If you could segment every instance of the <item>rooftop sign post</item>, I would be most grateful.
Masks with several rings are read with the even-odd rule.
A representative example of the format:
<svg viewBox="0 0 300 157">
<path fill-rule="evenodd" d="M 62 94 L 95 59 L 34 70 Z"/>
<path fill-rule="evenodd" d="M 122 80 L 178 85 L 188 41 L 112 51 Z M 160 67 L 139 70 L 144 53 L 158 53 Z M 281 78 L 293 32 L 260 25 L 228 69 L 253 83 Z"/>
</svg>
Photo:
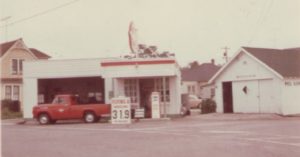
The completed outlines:
<svg viewBox="0 0 300 157">
<path fill-rule="evenodd" d="M 111 110 L 111 123 L 114 124 L 130 124 L 131 122 L 131 113 L 130 102 L 130 98 L 122 96 L 120 96 L 112 99 Z"/>
</svg>

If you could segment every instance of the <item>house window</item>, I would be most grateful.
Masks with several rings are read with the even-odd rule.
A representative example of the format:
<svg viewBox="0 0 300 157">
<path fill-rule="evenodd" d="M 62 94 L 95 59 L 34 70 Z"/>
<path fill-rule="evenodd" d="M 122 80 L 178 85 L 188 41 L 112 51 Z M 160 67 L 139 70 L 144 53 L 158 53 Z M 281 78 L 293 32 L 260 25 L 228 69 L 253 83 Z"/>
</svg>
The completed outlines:
<svg viewBox="0 0 300 157">
<path fill-rule="evenodd" d="M 214 98 L 215 94 L 215 88 L 211 88 L 210 91 L 211 89 L 211 98 Z"/>
<path fill-rule="evenodd" d="M 20 86 L 16 85 L 9 85 L 5 86 L 5 99 L 14 100 L 19 100 L 20 98 Z"/>
<path fill-rule="evenodd" d="M 192 94 L 195 94 L 195 86 L 192 86 Z"/>
<path fill-rule="evenodd" d="M 163 80 L 162 78 L 159 78 L 155 79 L 155 91 L 158 91 L 160 94 L 160 101 L 163 102 L 164 102 L 164 94 L 163 96 L 164 92 L 166 95 L 166 102 L 170 102 L 170 95 L 169 82 L 169 78 L 167 78 L 165 79 L 165 83 L 166 87 L 165 88 L 165 92 L 163 90 Z"/>
<path fill-rule="evenodd" d="M 11 72 L 13 75 L 22 74 L 23 70 L 23 61 L 25 60 L 21 59 L 12 59 L 12 64 L 10 65 L 12 65 L 11 69 L 12 71 Z"/>
<path fill-rule="evenodd" d="M 7 99 L 11 100 L 12 91 L 12 87 L 10 86 L 5 86 L 5 99 Z"/>
<path fill-rule="evenodd" d="M 195 86 L 193 85 L 188 85 L 188 93 L 191 94 L 195 94 Z"/>
<path fill-rule="evenodd" d="M 20 96 L 20 87 L 16 85 L 14 85 L 13 88 L 13 92 L 12 99 L 15 100 L 19 100 Z"/>
<path fill-rule="evenodd" d="M 16 75 L 17 73 L 18 75 L 18 60 L 16 59 L 12 59 L 12 74 Z"/>
<path fill-rule="evenodd" d="M 132 104 L 133 103 L 137 103 L 138 100 L 137 95 L 137 79 L 126 79 L 125 78 L 124 83 L 125 96 L 130 98 Z"/>
<path fill-rule="evenodd" d="M 21 59 L 19 61 L 19 74 L 22 74 L 23 72 L 23 61 L 25 60 Z"/>
</svg>

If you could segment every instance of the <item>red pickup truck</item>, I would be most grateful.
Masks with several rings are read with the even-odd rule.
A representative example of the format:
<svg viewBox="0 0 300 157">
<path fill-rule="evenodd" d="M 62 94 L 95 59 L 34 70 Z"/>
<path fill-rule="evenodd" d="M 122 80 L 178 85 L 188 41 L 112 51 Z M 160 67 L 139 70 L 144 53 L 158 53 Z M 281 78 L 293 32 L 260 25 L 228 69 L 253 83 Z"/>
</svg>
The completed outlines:
<svg viewBox="0 0 300 157">
<path fill-rule="evenodd" d="M 44 104 L 38 105 L 33 107 L 33 117 L 37 119 L 40 124 L 54 124 L 57 120 L 78 119 L 82 119 L 87 123 L 92 123 L 98 121 L 104 115 L 109 115 L 111 110 L 111 106 L 108 104 L 79 104 L 77 100 L 79 98 L 73 95 L 56 95 L 56 96 L 53 101 L 52 104 Z"/>
</svg>

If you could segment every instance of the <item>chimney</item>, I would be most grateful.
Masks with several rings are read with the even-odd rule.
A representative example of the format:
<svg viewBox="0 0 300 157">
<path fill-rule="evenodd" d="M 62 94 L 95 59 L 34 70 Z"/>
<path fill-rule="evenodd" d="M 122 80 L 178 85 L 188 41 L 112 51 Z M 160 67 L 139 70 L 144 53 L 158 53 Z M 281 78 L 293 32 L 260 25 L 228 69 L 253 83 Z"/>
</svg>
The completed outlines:
<svg viewBox="0 0 300 157">
<path fill-rule="evenodd" d="M 211 64 L 215 65 L 215 60 L 213 59 L 211 59 Z"/>
</svg>

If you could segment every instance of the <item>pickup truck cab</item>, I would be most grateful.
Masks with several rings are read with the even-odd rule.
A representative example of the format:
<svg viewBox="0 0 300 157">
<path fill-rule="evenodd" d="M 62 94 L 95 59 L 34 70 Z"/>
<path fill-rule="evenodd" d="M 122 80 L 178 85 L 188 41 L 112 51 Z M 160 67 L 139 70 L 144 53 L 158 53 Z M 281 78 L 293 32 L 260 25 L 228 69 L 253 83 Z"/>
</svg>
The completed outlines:
<svg viewBox="0 0 300 157">
<path fill-rule="evenodd" d="M 78 119 L 82 119 L 87 123 L 92 123 L 98 121 L 104 115 L 108 115 L 110 114 L 111 106 L 108 104 L 79 104 L 77 100 L 78 100 L 78 97 L 73 95 L 56 95 L 52 103 L 50 104 L 43 104 L 34 106 L 33 109 L 32 114 L 33 112 L 33 117 L 37 119 L 40 124 L 49 124 L 49 123 L 53 124 L 58 120 Z"/>
</svg>

